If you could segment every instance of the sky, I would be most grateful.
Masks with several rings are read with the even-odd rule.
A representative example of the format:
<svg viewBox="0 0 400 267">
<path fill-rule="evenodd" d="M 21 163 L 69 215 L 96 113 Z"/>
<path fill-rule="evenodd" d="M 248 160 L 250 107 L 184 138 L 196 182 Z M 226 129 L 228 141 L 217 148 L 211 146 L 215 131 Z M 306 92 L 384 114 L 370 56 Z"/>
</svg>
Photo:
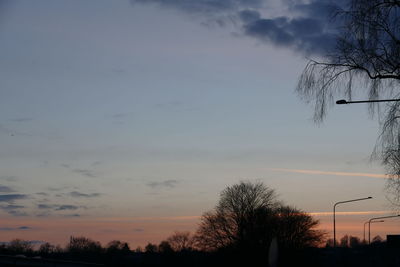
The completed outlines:
<svg viewBox="0 0 400 267">
<path fill-rule="evenodd" d="M 334 202 L 371 196 L 372 200 L 339 205 L 337 222 L 338 236 L 345 233 L 362 236 L 364 223 L 368 218 L 395 214 L 386 198 L 384 169 L 370 157 L 379 133 L 379 121 L 368 114 L 366 105 L 331 106 L 325 122 L 317 126 L 313 121 L 313 106 L 304 102 L 295 92 L 296 84 L 308 58 L 317 58 L 332 47 L 336 26 L 326 13 L 346 1 L 200 0 L 196 1 L 160 0 L 85 0 L 0 0 L 0 242 L 16 238 L 44 241 L 65 245 L 70 235 L 84 235 L 104 243 L 116 239 L 129 242 L 132 247 L 143 246 L 148 242 L 159 242 L 177 230 L 195 231 L 201 215 L 215 206 L 223 189 L 240 181 L 259 181 L 274 189 L 285 203 L 310 213 L 321 221 L 321 228 L 332 234 L 332 210 Z M 375 234 L 383 235 L 398 233 L 400 220 L 389 220 L 373 226 Z"/>
</svg>

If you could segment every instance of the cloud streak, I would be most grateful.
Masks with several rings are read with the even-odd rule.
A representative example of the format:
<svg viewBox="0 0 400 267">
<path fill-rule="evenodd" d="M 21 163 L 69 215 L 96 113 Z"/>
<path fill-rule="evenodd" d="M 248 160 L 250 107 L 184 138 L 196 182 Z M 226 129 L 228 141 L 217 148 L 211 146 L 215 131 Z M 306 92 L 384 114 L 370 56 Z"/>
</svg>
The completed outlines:
<svg viewBox="0 0 400 267">
<path fill-rule="evenodd" d="M 391 211 L 343 211 L 341 212 L 335 212 L 336 215 L 348 216 L 352 216 L 373 215 L 386 215 L 390 216 L 393 215 L 397 215 Z M 311 212 L 307 214 L 309 214 L 313 216 L 333 216 L 333 212 Z"/>
<path fill-rule="evenodd" d="M 73 197 L 88 198 L 98 197 L 102 195 L 103 194 L 97 193 L 90 193 L 90 194 L 78 192 L 79 191 L 72 191 L 74 192 L 70 192 L 69 195 Z"/>
<path fill-rule="evenodd" d="M 148 186 L 152 188 L 174 188 L 179 182 L 176 180 L 170 179 L 172 180 L 168 180 L 157 182 L 152 182 L 145 184 Z"/>
<path fill-rule="evenodd" d="M 26 226 L 22 226 L 18 227 L 0 227 L 0 231 L 11 231 L 26 230 L 30 230 L 33 228 Z"/>
<path fill-rule="evenodd" d="M 355 177 L 365 177 L 374 178 L 387 179 L 391 177 L 389 175 L 381 174 L 370 173 L 342 172 L 323 171 L 315 170 L 294 169 L 277 168 L 269 168 L 268 170 L 280 172 L 297 173 L 301 174 L 322 175 L 346 176 Z"/>
<path fill-rule="evenodd" d="M 9 194 L 5 195 L 0 195 L 0 202 L 4 202 L 11 203 L 17 200 L 25 199 L 29 197 L 28 196 L 24 194 Z"/>
</svg>

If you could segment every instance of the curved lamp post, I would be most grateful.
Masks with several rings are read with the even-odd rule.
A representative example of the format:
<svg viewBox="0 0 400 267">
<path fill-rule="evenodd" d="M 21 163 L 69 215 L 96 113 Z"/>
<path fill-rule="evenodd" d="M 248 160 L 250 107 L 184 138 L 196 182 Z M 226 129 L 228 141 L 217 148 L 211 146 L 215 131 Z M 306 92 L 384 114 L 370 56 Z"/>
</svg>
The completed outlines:
<svg viewBox="0 0 400 267">
<path fill-rule="evenodd" d="M 370 230 L 371 222 L 374 220 L 383 219 L 392 218 L 399 217 L 400 215 L 399 213 L 398 215 L 386 216 L 382 217 L 378 217 L 372 218 L 368 221 L 369 227 L 368 233 L 369 232 L 368 236 L 369 240 L 368 239 L 368 244 L 370 244 Z"/>
<path fill-rule="evenodd" d="M 336 104 L 346 104 L 363 103 L 368 103 L 385 102 L 395 102 L 400 101 L 400 99 L 392 99 L 376 100 L 371 100 L 355 101 L 348 101 L 344 99 L 341 99 L 336 101 Z"/>
<path fill-rule="evenodd" d="M 364 244 L 366 242 L 365 235 L 365 227 L 367 223 L 368 225 L 369 221 L 368 221 L 364 223 L 363 234 L 363 238 Z M 371 223 L 380 223 L 385 221 L 383 220 L 379 220 L 381 221 L 371 221 Z"/>
<path fill-rule="evenodd" d="M 335 218 L 336 206 L 340 204 L 351 202 L 353 202 L 365 200 L 372 199 L 372 197 L 367 197 L 365 198 L 355 199 L 343 201 L 336 202 L 333 207 L 333 220 L 334 236 L 334 247 L 336 247 L 336 220 Z"/>
</svg>

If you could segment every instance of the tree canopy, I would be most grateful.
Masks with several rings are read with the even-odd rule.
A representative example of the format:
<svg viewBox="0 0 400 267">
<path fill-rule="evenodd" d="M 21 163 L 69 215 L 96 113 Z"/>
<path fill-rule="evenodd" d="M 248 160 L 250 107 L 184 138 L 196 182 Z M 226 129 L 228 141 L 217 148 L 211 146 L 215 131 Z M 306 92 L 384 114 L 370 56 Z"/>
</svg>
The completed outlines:
<svg viewBox="0 0 400 267">
<path fill-rule="evenodd" d="M 204 214 L 197 232 L 197 244 L 200 249 L 213 251 L 221 249 L 229 249 L 254 252 L 261 255 L 260 251 L 266 252 L 272 240 L 276 236 L 280 247 L 297 249 L 317 245 L 323 240 L 324 232 L 315 229 L 319 222 L 309 215 L 295 208 L 283 205 L 277 198 L 275 191 L 261 183 L 239 182 L 241 183 L 228 187 L 222 191 L 219 202 L 215 209 Z"/>
</svg>

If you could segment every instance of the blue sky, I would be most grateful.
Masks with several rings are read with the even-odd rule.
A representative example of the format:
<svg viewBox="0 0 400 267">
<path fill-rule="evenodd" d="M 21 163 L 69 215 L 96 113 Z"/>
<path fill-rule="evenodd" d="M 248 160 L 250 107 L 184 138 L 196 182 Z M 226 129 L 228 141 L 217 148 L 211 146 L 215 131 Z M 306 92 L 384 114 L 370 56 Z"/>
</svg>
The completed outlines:
<svg viewBox="0 0 400 267">
<path fill-rule="evenodd" d="M 200 215 L 214 206 L 222 189 L 241 180 L 261 181 L 277 190 L 283 200 L 308 212 L 329 211 L 335 201 L 373 195 L 375 199 L 347 210 L 389 210 L 384 194 L 384 179 L 365 177 L 298 173 L 275 169 L 294 169 L 357 173 L 385 173 L 379 164 L 368 161 L 378 134 L 378 122 L 369 118 L 366 106 L 333 106 L 325 122 L 317 127 L 312 120 L 313 107 L 304 103 L 295 93 L 296 82 L 309 57 L 319 55 L 302 47 L 312 43 L 308 39 L 289 43 L 246 32 L 246 25 L 230 23 L 232 15 L 238 8 L 203 12 L 193 11 L 191 6 L 182 8 L 177 0 L 170 5 L 147 5 L 145 1 L 70 1 L 54 0 L 26 1 L 2 1 L 0 27 L 0 185 L 4 186 L 4 194 L 20 195 L 12 201 L 1 201 L 1 217 L 33 221 L 37 218 L 89 218 L 191 216 Z M 265 17 L 279 11 L 282 16 L 294 16 L 293 4 L 256 1 L 249 7 L 241 7 L 241 1 L 231 1 L 240 8 L 255 10 Z M 286 23 L 289 32 L 295 24 Z"/>
</svg>

